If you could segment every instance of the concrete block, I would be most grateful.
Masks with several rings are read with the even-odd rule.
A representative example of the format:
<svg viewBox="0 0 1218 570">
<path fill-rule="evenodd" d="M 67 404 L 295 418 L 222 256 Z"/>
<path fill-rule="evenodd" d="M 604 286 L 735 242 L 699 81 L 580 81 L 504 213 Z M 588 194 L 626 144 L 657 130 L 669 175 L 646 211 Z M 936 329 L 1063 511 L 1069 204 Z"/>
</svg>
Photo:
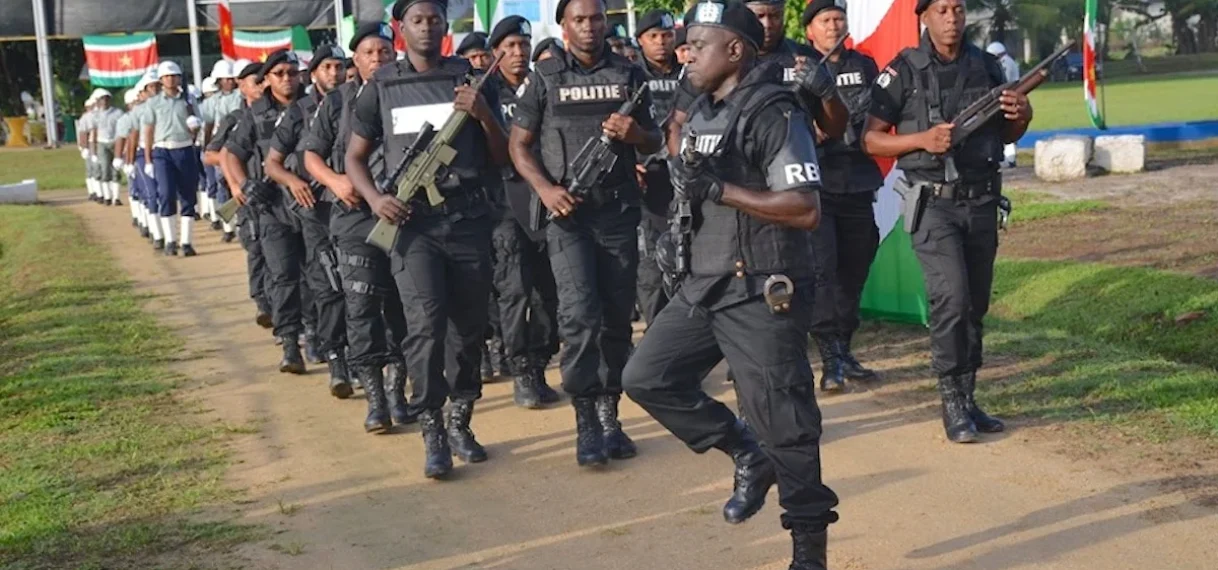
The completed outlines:
<svg viewBox="0 0 1218 570">
<path fill-rule="evenodd" d="M 1094 154 L 1091 165 L 1112 173 L 1136 173 L 1144 170 L 1146 152 L 1145 137 L 1141 135 L 1121 135 L 1117 136 L 1106 135 L 1096 137 L 1094 143 Z"/>
<path fill-rule="evenodd" d="M 25 180 L 19 183 L 6 185 L 0 185 L 0 204 L 33 204 L 37 202 L 37 185 L 35 180 Z"/>
<path fill-rule="evenodd" d="M 1035 172 L 1038 177 L 1047 181 L 1060 181 L 1084 178 L 1086 174 L 1086 168 L 1092 153 L 1092 141 L 1090 137 L 1079 135 L 1059 135 L 1048 139 L 1037 141 L 1035 149 Z"/>
</svg>

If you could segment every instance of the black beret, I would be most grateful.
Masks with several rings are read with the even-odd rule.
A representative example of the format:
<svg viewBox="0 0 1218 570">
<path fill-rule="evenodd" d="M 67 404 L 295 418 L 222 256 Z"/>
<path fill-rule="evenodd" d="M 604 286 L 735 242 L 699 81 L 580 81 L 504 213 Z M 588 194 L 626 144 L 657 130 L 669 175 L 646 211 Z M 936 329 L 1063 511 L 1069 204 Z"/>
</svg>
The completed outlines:
<svg viewBox="0 0 1218 570">
<path fill-rule="evenodd" d="M 368 37 L 375 36 L 392 43 L 394 39 L 393 31 L 390 25 L 384 22 L 366 22 L 357 27 L 355 34 L 349 44 L 348 47 L 351 52 L 355 52 L 362 40 Z"/>
<path fill-rule="evenodd" d="M 440 12 L 447 17 L 447 0 L 397 0 L 393 5 L 391 14 L 394 20 L 401 21 L 405 13 L 410 6 L 422 2 L 430 2 L 437 5 L 440 9 Z"/>
<path fill-rule="evenodd" d="M 779 4 L 785 4 L 784 0 L 746 0 L 746 4 L 764 4 L 768 5 Z"/>
<path fill-rule="evenodd" d="M 276 66 L 280 64 L 289 63 L 295 68 L 299 67 L 299 60 L 295 52 L 284 49 L 276 51 L 269 55 L 263 63 L 259 72 L 259 81 L 264 80 L 267 74 Z"/>
<path fill-rule="evenodd" d="M 635 37 L 638 37 L 648 30 L 655 28 L 663 30 L 671 30 L 675 28 L 675 21 L 671 14 L 664 10 L 656 9 L 645 14 L 639 21 L 635 33 Z"/>
<path fill-rule="evenodd" d="M 836 9 L 845 12 L 845 8 L 837 3 L 836 0 L 812 0 L 806 7 L 803 12 L 801 19 L 801 25 L 807 27 L 812 20 L 821 12 L 825 10 Z"/>
<path fill-rule="evenodd" d="M 551 37 L 541 40 L 535 47 L 531 57 L 531 61 L 536 62 L 541 54 L 546 50 L 551 50 L 560 51 L 565 49 L 560 39 Z"/>
<path fill-rule="evenodd" d="M 927 10 L 934 0 L 918 0 L 915 9 L 915 14 L 920 15 Z"/>
<path fill-rule="evenodd" d="M 682 27 L 677 29 L 676 28 L 675 37 L 674 49 L 687 43 L 687 32 L 686 28 Z"/>
<path fill-rule="evenodd" d="M 571 0 L 559 0 L 559 1 L 556 7 L 555 18 L 556 23 L 561 24 L 565 10 L 570 1 Z M 607 6 L 607 1 L 603 0 Z"/>
<path fill-rule="evenodd" d="M 693 26 L 711 26 L 729 30 L 739 35 L 748 42 L 756 49 L 764 43 L 764 30 L 758 18 L 741 2 L 737 0 L 709 0 L 695 3 L 686 14 L 684 19 L 685 27 L 689 28 Z"/>
<path fill-rule="evenodd" d="M 342 49 L 337 46 L 327 44 L 321 46 L 314 52 L 309 64 L 308 69 L 311 74 L 314 71 L 320 66 L 322 62 L 328 59 L 338 59 L 340 62 L 345 59 L 345 55 Z"/>
<path fill-rule="evenodd" d="M 248 63 L 238 74 L 236 78 L 240 80 L 253 75 L 260 75 L 262 64 L 258 63 Z"/>
<path fill-rule="evenodd" d="M 483 32 L 475 32 L 467 33 L 455 51 L 456 55 L 463 55 L 467 50 L 478 49 L 487 50 L 487 35 Z"/>
<path fill-rule="evenodd" d="M 518 35 L 529 38 L 532 36 L 531 23 L 527 19 L 520 16 L 508 16 L 497 23 L 494 27 L 489 37 L 489 46 L 493 48 L 497 47 L 503 40 L 512 35 Z"/>
</svg>

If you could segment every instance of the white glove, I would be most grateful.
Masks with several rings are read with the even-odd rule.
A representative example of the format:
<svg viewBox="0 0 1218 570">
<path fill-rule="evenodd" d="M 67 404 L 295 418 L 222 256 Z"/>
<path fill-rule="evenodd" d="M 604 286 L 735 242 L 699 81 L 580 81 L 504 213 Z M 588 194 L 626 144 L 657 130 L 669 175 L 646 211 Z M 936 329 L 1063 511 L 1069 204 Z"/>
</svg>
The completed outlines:
<svg viewBox="0 0 1218 570">
<path fill-rule="evenodd" d="M 129 179 L 133 178 L 135 173 L 135 169 L 134 165 L 128 164 L 123 167 L 123 171 L 127 178 Z"/>
<path fill-rule="evenodd" d="M 144 165 L 144 172 L 147 177 L 151 179 L 155 180 L 155 172 L 154 165 L 150 163 Z"/>
<path fill-rule="evenodd" d="M 188 129 L 195 130 L 202 128 L 203 124 L 200 118 L 196 116 L 192 115 L 186 119 L 186 125 Z"/>
<path fill-rule="evenodd" d="M 91 154 L 90 157 L 91 162 L 95 163 L 93 164 L 97 164 L 101 161 L 100 160 L 99 156 L 95 154 Z"/>
<path fill-rule="evenodd" d="M 83 160 L 89 160 L 89 158 L 90 154 L 88 150 L 84 148 L 80 149 L 81 156 Z"/>
<path fill-rule="evenodd" d="M 124 161 L 120 158 L 116 158 L 112 160 L 112 165 L 115 170 L 122 170 L 124 165 Z"/>
</svg>

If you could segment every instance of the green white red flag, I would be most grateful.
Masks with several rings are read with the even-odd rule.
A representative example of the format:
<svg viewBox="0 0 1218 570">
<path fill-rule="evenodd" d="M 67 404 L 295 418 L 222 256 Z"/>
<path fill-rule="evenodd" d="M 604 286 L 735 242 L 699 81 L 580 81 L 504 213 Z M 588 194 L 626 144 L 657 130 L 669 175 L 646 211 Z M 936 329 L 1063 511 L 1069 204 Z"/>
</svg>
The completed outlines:
<svg viewBox="0 0 1218 570">
<path fill-rule="evenodd" d="M 1098 12 L 1098 0 L 1086 0 L 1085 11 L 1083 51 L 1083 78 L 1084 96 L 1089 116 L 1094 127 L 1101 130 L 1106 129 L 1102 108 L 1097 99 L 1096 35 L 1097 37 L 1096 23 Z"/>
<path fill-rule="evenodd" d="M 127 87 L 135 85 L 145 73 L 156 68 L 158 56 L 155 34 L 139 33 L 138 34 L 85 36 L 82 38 L 90 82 L 96 87 Z"/>
<path fill-rule="evenodd" d="M 280 31 L 268 32 L 251 32 L 238 30 L 233 32 L 234 59 L 244 59 L 254 62 L 264 62 L 270 54 L 281 49 L 292 50 L 292 29 L 285 29 Z"/>
</svg>

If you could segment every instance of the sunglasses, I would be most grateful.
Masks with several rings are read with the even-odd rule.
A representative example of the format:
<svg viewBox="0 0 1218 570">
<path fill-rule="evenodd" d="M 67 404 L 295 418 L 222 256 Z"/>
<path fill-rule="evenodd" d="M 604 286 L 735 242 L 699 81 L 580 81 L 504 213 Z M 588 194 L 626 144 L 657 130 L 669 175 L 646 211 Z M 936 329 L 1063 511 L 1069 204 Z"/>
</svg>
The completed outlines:
<svg viewBox="0 0 1218 570">
<path fill-rule="evenodd" d="M 300 74 L 300 70 L 295 68 L 291 68 L 286 70 L 272 71 L 268 74 L 279 78 L 290 77 L 295 77 Z"/>
</svg>

